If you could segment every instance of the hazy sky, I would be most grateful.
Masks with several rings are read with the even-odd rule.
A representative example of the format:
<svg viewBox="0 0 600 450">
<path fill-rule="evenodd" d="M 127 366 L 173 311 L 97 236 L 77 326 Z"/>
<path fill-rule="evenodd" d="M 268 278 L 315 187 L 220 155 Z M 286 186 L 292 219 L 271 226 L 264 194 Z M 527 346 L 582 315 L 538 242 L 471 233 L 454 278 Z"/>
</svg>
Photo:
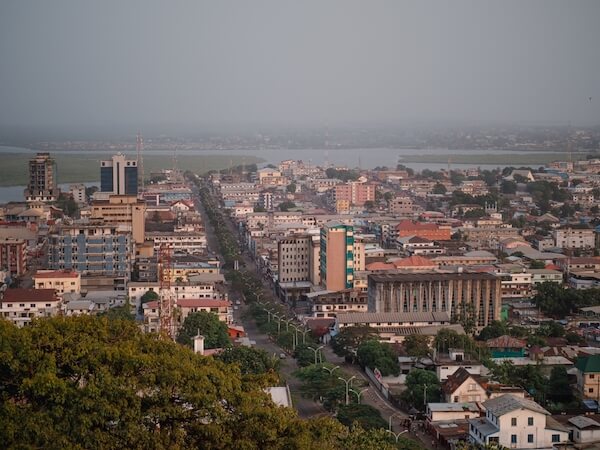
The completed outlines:
<svg viewBox="0 0 600 450">
<path fill-rule="evenodd" d="M 346 122 L 399 123 L 428 120 L 581 123 L 600 123 L 600 0 L 403 1 L 251 0 L 166 1 L 0 0 L 0 125 L 88 126 L 164 124 L 196 125 L 205 124 L 268 123 L 288 125 L 321 124 L 333 125 Z"/>
</svg>

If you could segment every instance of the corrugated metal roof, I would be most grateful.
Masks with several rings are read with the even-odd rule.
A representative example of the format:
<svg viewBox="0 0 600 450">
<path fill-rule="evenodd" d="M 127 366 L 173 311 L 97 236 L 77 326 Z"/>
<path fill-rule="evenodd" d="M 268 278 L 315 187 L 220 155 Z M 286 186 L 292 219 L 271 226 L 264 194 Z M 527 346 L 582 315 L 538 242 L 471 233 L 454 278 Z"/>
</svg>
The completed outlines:
<svg viewBox="0 0 600 450">
<path fill-rule="evenodd" d="M 416 322 L 450 322 L 450 318 L 447 312 L 410 312 L 406 313 L 339 313 L 337 316 L 338 323 L 348 324 L 361 323 L 393 323 Z"/>
<path fill-rule="evenodd" d="M 549 415 L 550 413 L 537 403 L 531 400 L 515 396 L 510 394 L 507 394 L 487 401 L 483 403 L 483 406 L 490 411 L 496 416 L 500 416 L 512 411 L 519 409 L 528 409 L 542 414 Z"/>
</svg>

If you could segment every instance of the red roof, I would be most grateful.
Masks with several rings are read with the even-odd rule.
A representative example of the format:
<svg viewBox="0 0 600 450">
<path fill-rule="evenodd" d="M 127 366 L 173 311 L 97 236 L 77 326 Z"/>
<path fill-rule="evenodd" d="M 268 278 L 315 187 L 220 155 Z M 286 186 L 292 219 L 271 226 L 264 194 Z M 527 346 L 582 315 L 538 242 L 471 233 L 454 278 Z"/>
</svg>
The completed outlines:
<svg viewBox="0 0 600 450">
<path fill-rule="evenodd" d="M 396 268 L 413 267 L 437 267 L 437 264 L 428 258 L 418 255 L 414 255 L 400 260 L 393 261 L 393 263 Z"/>
<path fill-rule="evenodd" d="M 2 302 L 28 302 L 32 303 L 41 302 L 39 303 L 56 302 L 60 300 L 56 295 L 56 289 L 42 289 L 20 288 L 16 288 L 14 289 L 7 289 L 4 293 Z"/>
<path fill-rule="evenodd" d="M 365 267 L 367 271 L 391 270 L 395 269 L 395 268 L 394 264 L 388 263 L 378 262 L 374 262 L 369 264 Z"/>
<path fill-rule="evenodd" d="M 74 271 L 66 270 L 57 270 L 55 271 L 38 271 L 34 276 L 34 278 L 78 278 L 80 273 Z"/>
<path fill-rule="evenodd" d="M 417 222 L 409 220 L 403 220 L 396 226 L 396 230 L 414 230 L 418 231 L 425 230 L 436 230 L 439 228 L 437 224 L 433 223 L 427 223 Z"/>
<path fill-rule="evenodd" d="M 488 348 L 526 348 L 526 342 L 522 340 L 506 335 L 504 335 L 497 338 L 485 341 Z"/>
</svg>

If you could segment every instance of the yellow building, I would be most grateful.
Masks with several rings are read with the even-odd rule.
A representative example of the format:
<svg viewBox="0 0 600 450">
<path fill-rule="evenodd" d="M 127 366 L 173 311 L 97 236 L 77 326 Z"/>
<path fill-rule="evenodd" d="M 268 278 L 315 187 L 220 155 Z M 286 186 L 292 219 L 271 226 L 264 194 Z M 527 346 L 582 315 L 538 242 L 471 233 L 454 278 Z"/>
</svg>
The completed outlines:
<svg viewBox="0 0 600 450">
<path fill-rule="evenodd" d="M 144 243 L 145 235 L 145 212 L 146 206 L 144 201 L 140 200 L 135 195 L 110 195 L 108 200 L 94 200 L 91 207 L 91 220 L 102 220 L 105 224 L 112 225 L 125 225 L 130 227 L 135 244 L 140 244 Z"/>
</svg>

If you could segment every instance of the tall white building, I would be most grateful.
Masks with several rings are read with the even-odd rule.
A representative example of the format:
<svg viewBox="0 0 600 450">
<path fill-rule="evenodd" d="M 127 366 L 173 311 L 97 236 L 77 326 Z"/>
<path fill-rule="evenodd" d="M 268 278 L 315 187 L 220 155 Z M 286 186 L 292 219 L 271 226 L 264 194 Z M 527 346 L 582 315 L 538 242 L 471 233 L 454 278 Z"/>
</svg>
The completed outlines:
<svg viewBox="0 0 600 450">
<path fill-rule="evenodd" d="M 116 155 L 112 156 L 111 160 L 107 160 L 101 161 L 100 175 L 101 179 L 101 187 L 100 191 L 120 195 L 138 195 L 138 175 L 137 160 L 127 160 L 124 154 L 119 153 Z"/>
</svg>

